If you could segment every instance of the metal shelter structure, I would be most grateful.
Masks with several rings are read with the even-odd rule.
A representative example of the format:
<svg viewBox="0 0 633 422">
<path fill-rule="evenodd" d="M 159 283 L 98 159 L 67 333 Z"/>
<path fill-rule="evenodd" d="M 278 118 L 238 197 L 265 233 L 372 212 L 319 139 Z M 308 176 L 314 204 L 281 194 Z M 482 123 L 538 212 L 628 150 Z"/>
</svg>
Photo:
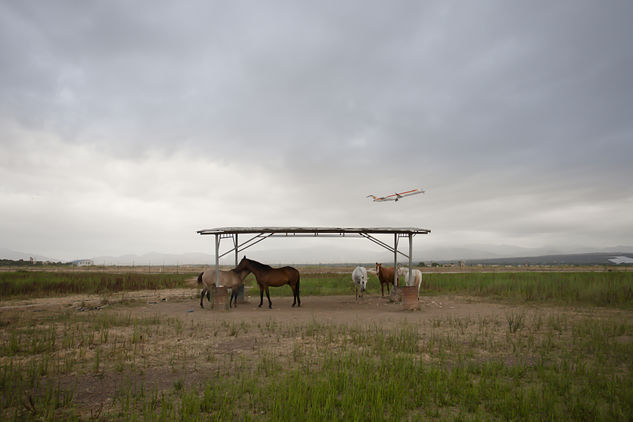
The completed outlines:
<svg viewBox="0 0 633 422">
<path fill-rule="evenodd" d="M 411 281 L 413 237 L 418 234 L 429 234 L 431 230 L 411 227 L 405 228 L 377 227 L 369 228 L 311 227 L 223 227 L 196 231 L 201 235 L 215 235 L 214 245 L 215 249 L 216 287 L 219 286 L 219 259 L 234 251 L 236 267 L 238 263 L 238 253 L 270 237 L 363 237 L 392 252 L 394 256 L 394 269 L 397 269 L 398 259 L 398 253 L 408 259 L 409 275 Z M 233 248 L 220 255 L 220 243 L 222 239 L 232 239 Z M 400 238 L 408 238 L 408 255 L 398 250 L 398 244 Z M 393 235 L 393 246 L 379 239 L 374 235 Z M 239 243 L 239 235 L 251 236 L 245 241 Z M 394 270 L 394 285 L 397 285 L 398 272 Z"/>
</svg>

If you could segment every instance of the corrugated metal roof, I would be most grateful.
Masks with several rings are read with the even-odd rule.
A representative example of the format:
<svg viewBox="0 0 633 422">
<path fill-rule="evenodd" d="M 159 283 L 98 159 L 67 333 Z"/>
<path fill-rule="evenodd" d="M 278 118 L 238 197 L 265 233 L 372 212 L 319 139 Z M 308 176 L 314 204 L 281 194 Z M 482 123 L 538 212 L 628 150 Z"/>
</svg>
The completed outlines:
<svg viewBox="0 0 633 422">
<path fill-rule="evenodd" d="M 359 228 L 339 227 L 222 227 L 220 228 L 204 229 L 196 232 L 201 235 L 224 234 L 245 234 L 266 233 L 290 235 L 297 234 L 311 234 L 315 235 L 322 234 L 337 234 L 341 235 L 352 234 L 427 234 L 432 231 L 426 229 L 411 227 L 363 227 Z"/>
</svg>

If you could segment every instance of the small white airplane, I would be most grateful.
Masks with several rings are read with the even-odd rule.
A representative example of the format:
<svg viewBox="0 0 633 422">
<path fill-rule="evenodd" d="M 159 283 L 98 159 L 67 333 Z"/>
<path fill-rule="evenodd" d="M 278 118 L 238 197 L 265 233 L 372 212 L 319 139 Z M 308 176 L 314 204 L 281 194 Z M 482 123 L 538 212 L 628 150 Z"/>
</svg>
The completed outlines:
<svg viewBox="0 0 633 422">
<path fill-rule="evenodd" d="M 397 202 L 400 199 L 405 197 L 414 195 L 426 192 L 421 189 L 416 188 L 414 189 L 403 192 L 395 193 L 394 194 L 381 197 L 378 197 L 374 195 L 368 195 L 367 197 L 372 197 L 374 202 L 393 201 Z"/>
</svg>

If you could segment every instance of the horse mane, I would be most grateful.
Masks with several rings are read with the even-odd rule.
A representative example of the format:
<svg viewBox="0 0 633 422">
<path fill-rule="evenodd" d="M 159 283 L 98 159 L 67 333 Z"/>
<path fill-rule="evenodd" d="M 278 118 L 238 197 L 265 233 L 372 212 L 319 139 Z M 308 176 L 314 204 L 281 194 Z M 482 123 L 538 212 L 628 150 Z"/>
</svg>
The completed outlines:
<svg viewBox="0 0 633 422">
<path fill-rule="evenodd" d="M 268 270 L 272 269 L 272 267 L 266 264 L 261 263 L 257 261 L 252 260 L 245 257 L 243 258 L 259 270 Z"/>
</svg>

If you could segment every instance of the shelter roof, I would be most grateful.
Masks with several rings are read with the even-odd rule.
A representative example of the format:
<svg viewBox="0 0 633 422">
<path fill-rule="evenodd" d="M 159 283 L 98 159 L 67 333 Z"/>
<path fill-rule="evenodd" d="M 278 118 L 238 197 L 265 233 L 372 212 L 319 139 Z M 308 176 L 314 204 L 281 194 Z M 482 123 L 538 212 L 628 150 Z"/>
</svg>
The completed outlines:
<svg viewBox="0 0 633 422">
<path fill-rule="evenodd" d="M 226 227 L 207 229 L 197 231 L 200 235 L 225 234 L 244 234 L 267 233 L 286 235 L 305 235 L 310 234 L 318 236 L 320 234 L 340 235 L 344 236 L 348 234 L 352 235 L 369 234 L 396 234 L 400 235 L 417 234 L 428 234 L 431 230 L 413 227 L 362 227 L 358 228 L 342 227 L 294 227 Z"/>
</svg>

